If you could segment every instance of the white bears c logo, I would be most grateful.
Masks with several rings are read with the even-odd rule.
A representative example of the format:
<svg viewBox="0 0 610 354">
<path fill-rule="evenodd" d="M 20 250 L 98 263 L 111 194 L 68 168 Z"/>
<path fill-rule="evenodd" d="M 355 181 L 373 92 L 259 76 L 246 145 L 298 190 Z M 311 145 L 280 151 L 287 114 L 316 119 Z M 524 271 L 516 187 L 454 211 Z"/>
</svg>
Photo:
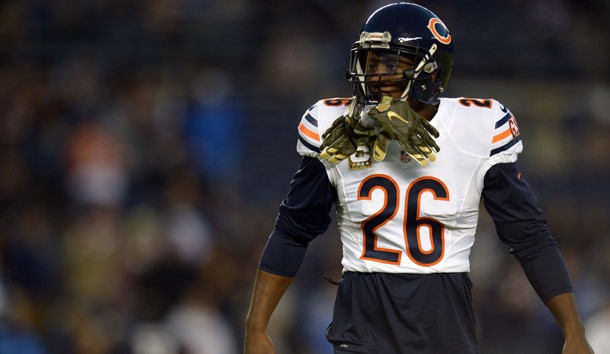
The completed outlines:
<svg viewBox="0 0 610 354">
<path fill-rule="evenodd" d="M 447 44 L 451 43 L 452 38 L 447 29 L 447 28 L 441 20 L 433 17 L 434 18 L 430 18 L 428 25 L 428 28 L 436 39 L 443 44 Z M 446 36 L 441 36 L 437 30 L 435 26 L 439 25 L 443 27 L 446 33 Z"/>
</svg>

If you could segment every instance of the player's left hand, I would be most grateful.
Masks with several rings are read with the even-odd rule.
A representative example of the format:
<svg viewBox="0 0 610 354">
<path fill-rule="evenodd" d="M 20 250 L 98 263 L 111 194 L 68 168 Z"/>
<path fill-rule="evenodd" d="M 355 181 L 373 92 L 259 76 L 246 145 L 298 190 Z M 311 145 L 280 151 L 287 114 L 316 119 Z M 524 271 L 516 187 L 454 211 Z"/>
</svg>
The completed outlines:
<svg viewBox="0 0 610 354">
<path fill-rule="evenodd" d="M 567 336 L 562 350 L 562 354 L 594 354 L 593 350 L 587 341 L 583 333 L 582 335 L 574 336 Z"/>
<path fill-rule="evenodd" d="M 439 137 L 439 133 L 433 125 L 426 119 L 412 109 L 407 101 L 400 100 L 394 101 L 392 97 L 388 96 L 383 96 L 380 103 L 369 111 L 368 115 L 377 121 L 381 127 L 382 133 L 384 132 L 392 139 L 397 140 L 403 150 L 418 162 L 421 166 L 426 166 L 428 160 L 435 161 L 436 155 L 440 148 L 433 139 Z M 384 158 L 385 154 L 378 156 Z"/>
</svg>

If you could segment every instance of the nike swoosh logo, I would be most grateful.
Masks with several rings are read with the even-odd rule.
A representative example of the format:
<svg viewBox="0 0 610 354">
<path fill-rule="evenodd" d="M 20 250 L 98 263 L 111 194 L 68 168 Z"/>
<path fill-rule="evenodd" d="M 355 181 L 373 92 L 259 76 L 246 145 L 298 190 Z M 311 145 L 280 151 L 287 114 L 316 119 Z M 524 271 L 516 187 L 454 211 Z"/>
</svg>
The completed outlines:
<svg viewBox="0 0 610 354">
<path fill-rule="evenodd" d="M 409 124 L 409 122 L 393 111 L 389 111 L 391 112 L 388 112 L 388 119 L 391 120 L 392 118 L 396 118 L 401 121 L 405 123 L 405 124 Z"/>
<path fill-rule="evenodd" d="M 410 41 L 422 39 L 422 37 L 401 37 L 397 40 L 401 43 L 409 42 Z"/>
</svg>

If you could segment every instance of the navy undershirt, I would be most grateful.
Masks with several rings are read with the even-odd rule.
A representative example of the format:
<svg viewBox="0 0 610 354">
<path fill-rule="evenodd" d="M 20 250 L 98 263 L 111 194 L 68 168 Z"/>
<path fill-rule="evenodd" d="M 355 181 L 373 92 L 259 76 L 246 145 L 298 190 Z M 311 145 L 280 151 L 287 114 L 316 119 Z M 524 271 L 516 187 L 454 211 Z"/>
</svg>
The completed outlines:
<svg viewBox="0 0 610 354">
<path fill-rule="evenodd" d="M 549 229 L 543 213 L 531 189 L 520 173 L 516 162 L 493 165 L 485 175 L 482 195 L 485 207 L 495 224 L 500 240 L 508 246 L 510 251 L 519 261 L 533 287 L 544 302 L 556 295 L 572 291 L 569 276 L 555 240 Z M 336 200 L 336 191 L 329 181 L 325 168 L 318 159 L 304 157 L 298 170 L 291 181 L 289 191 L 279 210 L 274 229 L 269 238 L 260 262 L 260 269 L 275 274 L 288 277 L 294 276 L 300 267 L 308 244 L 315 238 L 326 231 L 331 221 L 329 213 Z"/>
<path fill-rule="evenodd" d="M 312 158 L 304 157 L 298 170 L 291 181 L 289 192 L 280 206 L 274 229 L 271 234 L 260 262 L 260 269 L 274 274 L 291 277 L 295 275 L 302 263 L 307 245 L 316 237 L 326 231 L 331 221 L 329 214 L 336 197 L 336 191 L 329 181 L 325 168 L 319 160 Z"/>
<path fill-rule="evenodd" d="M 557 243 L 550 231 L 546 220 L 530 187 L 521 174 L 517 162 L 500 164 L 491 167 L 484 177 L 484 186 L 482 195 L 485 207 L 495 224 L 499 239 L 508 246 L 511 253 L 519 260 L 530 282 L 540 297 L 545 302 L 557 294 L 573 291 L 565 264 L 560 254 Z"/>
</svg>

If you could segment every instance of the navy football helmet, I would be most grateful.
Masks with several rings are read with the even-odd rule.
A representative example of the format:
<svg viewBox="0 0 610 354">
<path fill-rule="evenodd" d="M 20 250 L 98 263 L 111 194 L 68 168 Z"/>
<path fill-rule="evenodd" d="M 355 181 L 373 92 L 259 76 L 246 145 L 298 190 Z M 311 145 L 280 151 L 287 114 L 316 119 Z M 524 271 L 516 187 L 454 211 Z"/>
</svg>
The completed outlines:
<svg viewBox="0 0 610 354">
<path fill-rule="evenodd" d="M 420 5 L 404 2 L 399 2 L 382 7 L 374 12 L 366 21 L 362 27 L 359 40 L 354 43 L 351 50 L 348 78 L 353 84 L 357 102 L 364 105 L 378 103 L 384 86 L 405 87 L 400 99 L 412 98 L 428 104 L 435 104 L 448 83 L 453 64 L 453 42 L 450 32 L 441 20 L 433 13 Z M 380 63 L 384 65 L 384 73 L 377 73 L 374 67 Z M 403 71 L 406 62 L 410 68 Z"/>
</svg>

